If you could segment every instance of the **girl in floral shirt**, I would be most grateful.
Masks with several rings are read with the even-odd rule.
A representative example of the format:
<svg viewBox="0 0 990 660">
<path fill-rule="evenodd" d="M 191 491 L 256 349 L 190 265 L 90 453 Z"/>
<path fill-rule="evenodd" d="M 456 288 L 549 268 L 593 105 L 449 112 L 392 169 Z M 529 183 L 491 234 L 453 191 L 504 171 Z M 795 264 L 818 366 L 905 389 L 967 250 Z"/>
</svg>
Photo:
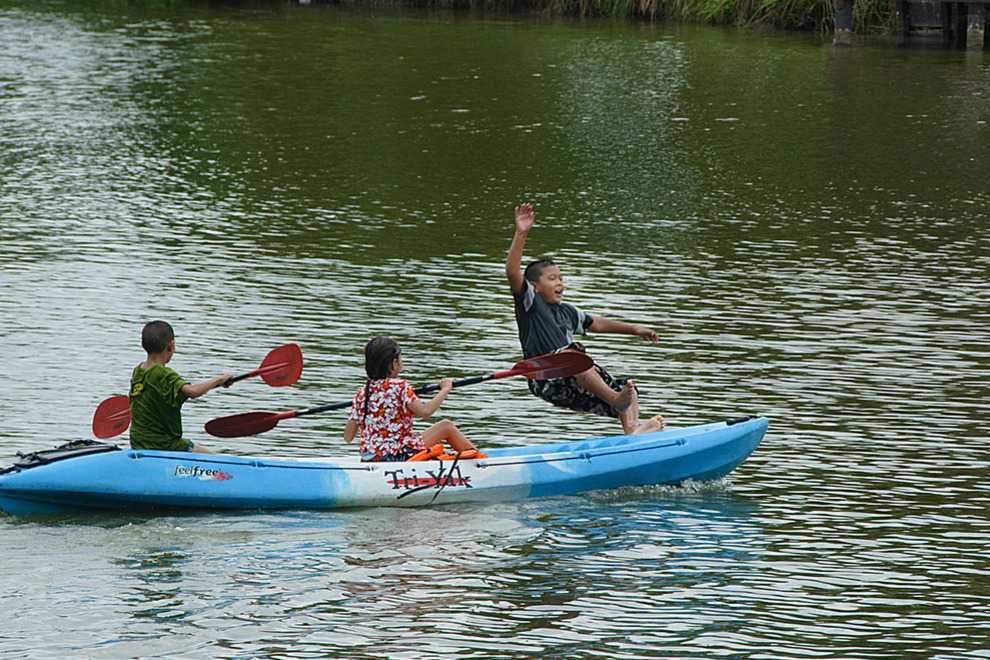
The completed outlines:
<svg viewBox="0 0 990 660">
<path fill-rule="evenodd" d="M 365 367 L 368 379 L 365 385 L 355 394 L 344 434 L 345 441 L 350 442 L 359 434 L 359 451 L 363 461 L 405 461 L 437 445 L 441 447 L 444 440 L 463 458 L 482 458 L 474 446 L 452 422 L 444 420 L 434 424 L 421 434 L 413 431 L 413 416 L 427 420 L 440 406 L 452 388 L 452 379 L 441 379 L 439 392 L 428 402 L 421 401 L 407 381 L 398 377 L 402 367 L 400 348 L 395 341 L 387 337 L 375 337 L 365 346 Z"/>
</svg>

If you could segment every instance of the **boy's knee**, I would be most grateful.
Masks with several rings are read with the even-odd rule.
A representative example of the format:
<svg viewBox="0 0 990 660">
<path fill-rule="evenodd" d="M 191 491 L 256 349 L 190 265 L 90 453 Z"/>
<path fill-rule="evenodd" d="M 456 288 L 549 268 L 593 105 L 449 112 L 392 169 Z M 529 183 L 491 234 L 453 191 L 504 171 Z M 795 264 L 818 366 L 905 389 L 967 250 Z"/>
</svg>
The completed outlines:
<svg viewBox="0 0 990 660">
<path fill-rule="evenodd" d="M 586 380 L 596 379 L 601 380 L 600 376 L 594 367 L 592 367 L 574 376 L 575 379 L 579 382 L 588 381 Z"/>
</svg>

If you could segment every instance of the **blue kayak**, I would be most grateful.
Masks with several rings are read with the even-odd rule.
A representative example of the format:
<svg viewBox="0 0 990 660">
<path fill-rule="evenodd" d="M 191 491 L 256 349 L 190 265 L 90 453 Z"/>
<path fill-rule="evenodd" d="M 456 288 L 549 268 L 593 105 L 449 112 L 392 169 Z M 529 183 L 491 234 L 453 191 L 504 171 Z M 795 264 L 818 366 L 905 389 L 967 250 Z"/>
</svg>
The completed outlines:
<svg viewBox="0 0 990 660">
<path fill-rule="evenodd" d="M 632 436 L 599 437 L 553 444 L 486 449 L 487 457 L 468 460 L 435 460 L 400 463 L 362 463 L 356 458 L 305 459 L 137 450 L 91 441 L 76 441 L 55 449 L 23 455 L 12 466 L 0 470 L 0 510 L 14 516 L 109 511 L 252 509 L 326 509 L 350 507 L 413 506 L 473 501 L 496 501 L 567 495 L 610 488 L 714 480 L 728 474 L 757 448 L 769 425 L 764 417 L 744 418 Z"/>
</svg>

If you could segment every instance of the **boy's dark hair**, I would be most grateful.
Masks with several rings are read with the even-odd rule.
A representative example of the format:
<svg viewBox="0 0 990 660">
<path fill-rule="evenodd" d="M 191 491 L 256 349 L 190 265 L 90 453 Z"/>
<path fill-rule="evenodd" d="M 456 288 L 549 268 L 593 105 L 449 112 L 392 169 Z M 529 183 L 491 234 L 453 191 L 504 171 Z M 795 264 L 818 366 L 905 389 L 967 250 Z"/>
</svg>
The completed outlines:
<svg viewBox="0 0 990 660">
<path fill-rule="evenodd" d="M 388 377 L 392 362 L 401 355 L 400 347 L 393 339 L 383 336 L 376 336 L 365 345 L 365 366 L 367 377 L 365 389 L 363 418 L 367 417 L 370 397 L 370 384 L 372 380 L 380 380 Z"/>
<path fill-rule="evenodd" d="M 525 269 L 524 274 L 525 279 L 530 282 L 537 282 L 540 278 L 544 269 L 548 266 L 556 265 L 550 256 L 544 256 L 528 264 Z"/>
<path fill-rule="evenodd" d="M 147 323 L 144 327 L 142 333 L 142 346 L 147 353 L 151 354 L 160 353 L 168 347 L 169 342 L 174 341 L 174 332 L 170 324 L 164 321 L 156 320 Z"/>
</svg>

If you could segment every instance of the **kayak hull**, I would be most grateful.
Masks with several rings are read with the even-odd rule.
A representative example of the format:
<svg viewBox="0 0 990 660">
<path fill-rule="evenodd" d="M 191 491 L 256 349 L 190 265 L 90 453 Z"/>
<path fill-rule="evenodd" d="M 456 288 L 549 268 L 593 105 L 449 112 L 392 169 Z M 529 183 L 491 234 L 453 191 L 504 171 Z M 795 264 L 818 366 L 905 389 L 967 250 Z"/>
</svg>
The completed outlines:
<svg viewBox="0 0 990 660">
<path fill-rule="evenodd" d="M 9 515 L 22 516 L 104 511 L 254 509 L 330 509 L 351 507 L 412 506 L 474 501 L 499 501 L 578 494 L 585 491 L 719 479 L 729 473 L 754 451 L 764 436 L 769 422 L 760 416 L 631 436 L 601 437 L 553 444 L 489 449 L 487 459 L 390 463 L 362 463 L 356 459 L 296 459 L 122 449 L 107 444 L 49 461 L 45 457 L 16 464 L 0 473 L 0 509 Z"/>
</svg>

